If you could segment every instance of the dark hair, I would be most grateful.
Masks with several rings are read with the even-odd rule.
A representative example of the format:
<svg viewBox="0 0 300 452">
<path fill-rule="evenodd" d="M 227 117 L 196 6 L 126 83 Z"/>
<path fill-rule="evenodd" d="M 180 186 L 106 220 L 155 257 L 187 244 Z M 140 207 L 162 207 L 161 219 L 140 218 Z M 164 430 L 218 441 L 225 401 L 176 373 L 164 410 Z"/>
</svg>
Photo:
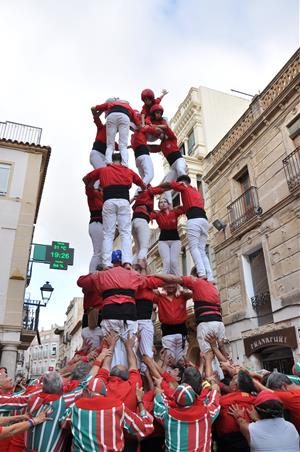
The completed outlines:
<svg viewBox="0 0 300 452">
<path fill-rule="evenodd" d="M 281 401 L 277 400 L 269 400 L 255 407 L 261 419 L 267 419 L 278 418 L 283 417 L 283 405 Z"/>
<path fill-rule="evenodd" d="M 237 378 L 237 384 L 239 391 L 248 393 L 254 395 L 257 393 L 254 385 L 252 377 L 246 372 L 244 370 L 240 370 L 238 373 Z"/>
<path fill-rule="evenodd" d="M 201 374 L 198 369 L 197 369 L 193 367 L 189 367 L 185 369 L 183 375 L 182 382 L 183 383 L 189 384 L 198 395 L 201 393 L 202 385 L 202 378 Z"/>
<path fill-rule="evenodd" d="M 173 366 L 173 369 L 178 369 L 179 371 L 178 376 L 180 379 L 180 383 L 182 380 L 185 368 L 183 366 L 175 364 L 177 365 Z"/>
<path fill-rule="evenodd" d="M 121 162 L 122 160 L 120 152 L 114 152 L 112 156 L 112 161 L 115 162 Z"/>
<path fill-rule="evenodd" d="M 187 175 L 182 175 L 177 178 L 177 182 L 182 182 L 180 181 L 186 182 L 190 184 L 191 182 L 191 180 L 189 176 Z"/>
<path fill-rule="evenodd" d="M 271 373 L 272 372 L 269 372 L 267 373 L 262 377 L 261 382 L 262 385 L 265 386 L 267 385 L 267 381 Z"/>
<path fill-rule="evenodd" d="M 128 369 L 120 369 L 118 365 L 116 365 L 111 369 L 110 374 L 111 376 L 115 376 L 121 378 L 123 380 L 128 380 L 129 376 L 129 374 Z"/>
<path fill-rule="evenodd" d="M 90 363 L 83 362 L 79 362 L 75 368 L 72 372 L 70 376 L 70 379 L 73 380 L 81 380 L 85 377 L 86 377 L 92 367 Z"/>
</svg>

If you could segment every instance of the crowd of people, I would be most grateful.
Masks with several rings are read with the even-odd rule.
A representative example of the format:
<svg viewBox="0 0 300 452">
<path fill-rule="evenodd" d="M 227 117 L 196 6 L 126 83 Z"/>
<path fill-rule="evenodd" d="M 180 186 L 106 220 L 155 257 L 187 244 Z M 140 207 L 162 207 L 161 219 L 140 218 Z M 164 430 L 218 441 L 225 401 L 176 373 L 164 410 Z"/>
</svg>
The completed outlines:
<svg viewBox="0 0 300 452">
<path fill-rule="evenodd" d="M 208 229 L 208 224 L 201 193 L 191 185 L 185 161 L 178 148 L 176 136 L 163 116 L 162 99 L 166 92 L 156 99 L 152 89 L 142 91 L 143 106 L 139 113 L 126 101 L 114 97 L 91 109 L 98 132 L 89 158 L 94 169 L 83 178 L 90 212 L 89 232 L 93 245 L 93 254 L 87 275 L 80 276 L 77 283 L 83 292 L 82 346 L 63 368 L 42 375 L 34 380 L 15 384 L 7 375 L 6 368 L 0 368 L 0 451 L 22 451 L 52 452 L 69 451 L 165 451 L 236 452 L 299 451 L 300 413 L 300 363 L 295 363 L 292 376 L 263 370 L 256 373 L 232 361 L 224 346 L 225 328 L 222 319 L 221 301 L 205 251 Z M 189 248 L 194 264 L 190 276 L 180 276 L 179 257 L 181 247 L 178 225 L 179 215 L 187 215 L 186 227 Z M 149 223 L 154 219 L 160 228 L 158 247 L 162 263 L 162 273 L 151 273 L 147 262 L 150 233 Z M 192 302 L 199 354 L 195 362 L 188 360 L 187 300 Z M 170 165 L 170 171 L 157 187 L 150 186 L 154 173 L 150 152 L 161 152 Z M 132 129 L 131 142 L 139 175 L 128 167 L 128 137 Z M 183 205 L 173 208 L 171 190 L 179 191 Z M 154 333 L 153 315 L 158 312 L 161 340 Z M 121 250 L 112 250 L 117 228 L 121 239 Z M 129 190 L 134 183 L 139 187 L 130 201 Z M 155 196 L 159 196 L 158 211 L 154 210 Z M 99 118 L 104 112 L 106 119 L 105 125 Z"/>
</svg>

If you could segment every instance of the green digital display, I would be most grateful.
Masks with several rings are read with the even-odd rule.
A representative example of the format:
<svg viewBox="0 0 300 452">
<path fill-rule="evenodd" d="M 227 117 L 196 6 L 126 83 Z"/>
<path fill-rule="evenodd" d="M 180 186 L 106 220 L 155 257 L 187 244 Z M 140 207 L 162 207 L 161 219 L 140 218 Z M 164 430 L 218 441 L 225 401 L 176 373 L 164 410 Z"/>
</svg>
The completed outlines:
<svg viewBox="0 0 300 452">
<path fill-rule="evenodd" d="M 67 270 L 68 265 L 73 265 L 74 255 L 74 249 L 69 247 L 69 243 L 56 241 L 52 241 L 52 245 L 47 245 L 45 260 L 50 264 L 50 269 L 56 269 Z"/>
</svg>

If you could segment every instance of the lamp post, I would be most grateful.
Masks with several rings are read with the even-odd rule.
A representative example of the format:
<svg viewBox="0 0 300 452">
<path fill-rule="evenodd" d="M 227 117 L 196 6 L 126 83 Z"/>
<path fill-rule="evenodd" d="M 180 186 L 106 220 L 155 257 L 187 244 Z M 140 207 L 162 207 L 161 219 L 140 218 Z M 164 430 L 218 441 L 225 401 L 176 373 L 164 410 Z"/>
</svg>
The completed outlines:
<svg viewBox="0 0 300 452">
<path fill-rule="evenodd" d="M 40 344 L 39 332 L 38 330 L 40 310 L 40 307 L 46 307 L 51 297 L 54 290 L 54 289 L 49 282 L 50 281 L 46 281 L 44 285 L 40 288 L 42 300 L 33 300 L 29 298 L 24 300 L 24 306 L 27 310 L 29 313 L 29 309 L 28 306 L 33 306 L 37 309 L 35 311 L 34 322 L 34 326 L 33 323 L 33 319 L 32 317 L 32 322 L 29 328 L 28 327 L 28 323 L 26 322 L 25 328 L 31 329 L 37 332 L 37 336 L 39 344 Z"/>
</svg>

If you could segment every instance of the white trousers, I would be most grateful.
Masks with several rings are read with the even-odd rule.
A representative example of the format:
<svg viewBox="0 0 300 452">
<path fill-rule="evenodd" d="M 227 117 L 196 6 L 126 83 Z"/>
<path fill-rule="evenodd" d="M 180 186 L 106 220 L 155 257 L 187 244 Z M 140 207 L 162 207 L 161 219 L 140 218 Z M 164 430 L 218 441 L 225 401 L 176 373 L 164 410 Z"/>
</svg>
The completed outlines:
<svg viewBox="0 0 300 452">
<path fill-rule="evenodd" d="M 187 173 L 187 167 L 185 159 L 183 157 L 179 158 L 171 165 L 169 170 L 165 177 L 164 176 L 163 182 L 170 182 L 176 180 L 179 176 L 188 174 Z M 170 190 L 164 193 L 164 195 L 171 205 L 172 205 L 172 195 Z"/>
<path fill-rule="evenodd" d="M 104 202 L 102 213 L 103 217 L 103 239 L 102 260 L 103 266 L 111 266 L 111 254 L 113 250 L 113 244 L 117 222 L 121 240 L 122 263 L 132 263 L 132 251 L 131 228 L 131 211 L 129 202 L 125 199 L 109 199 Z"/>
<path fill-rule="evenodd" d="M 180 276 L 180 266 L 179 261 L 180 263 L 181 241 L 179 240 L 170 240 L 166 241 L 158 240 L 158 250 L 162 261 L 163 267 L 162 273 L 167 274 L 171 274 L 170 273 L 175 275 Z"/>
<path fill-rule="evenodd" d="M 225 327 L 223 322 L 212 321 L 210 322 L 203 322 L 197 325 L 197 339 L 200 351 L 204 353 L 212 349 L 211 348 L 210 344 L 206 341 L 205 337 L 206 337 L 208 333 L 213 333 L 217 338 L 219 343 L 220 342 L 224 341 L 225 335 Z M 212 364 L 213 371 L 217 372 L 218 375 L 221 380 L 225 377 L 219 363 L 218 358 L 214 357 Z"/>
<path fill-rule="evenodd" d="M 103 337 L 103 333 L 101 328 L 99 326 L 94 329 L 91 329 L 88 327 L 83 328 L 81 334 L 83 340 L 87 340 L 91 345 L 91 349 L 98 348 L 100 345 L 101 341 Z"/>
<path fill-rule="evenodd" d="M 138 320 L 138 327 L 139 347 L 139 351 L 142 356 L 145 354 L 151 358 L 153 357 L 153 348 L 154 328 L 153 323 L 151 319 L 145 319 L 143 320 Z"/>
<path fill-rule="evenodd" d="M 132 222 L 132 234 L 135 244 L 135 255 L 133 261 L 135 264 L 139 260 L 147 258 L 150 236 L 150 230 L 148 222 L 144 219 L 140 218 L 134 218 Z"/>
<path fill-rule="evenodd" d="M 185 355 L 186 345 L 187 345 L 187 341 L 183 341 L 183 337 L 182 334 L 177 333 L 179 334 L 173 334 L 167 335 L 162 337 L 162 344 L 163 348 L 168 350 L 171 355 L 175 358 L 176 362 L 180 359 Z"/>
<path fill-rule="evenodd" d="M 90 163 L 93 167 L 95 169 L 100 168 L 106 166 L 106 160 L 105 155 L 104 155 L 100 152 L 96 150 L 92 149 L 90 153 Z"/>
<path fill-rule="evenodd" d="M 111 113 L 107 116 L 106 123 L 107 146 L 106 153 L 106 163 L 112 163 L 112 156 L 115 146 L 115 138 L 117 133 L 119 133 L 119 150 L 121 154 L 122 160 L 122 164 L 128 166 L 128 152 L 127 148 L 129 131 L 130 121 L 129 117 L 124 113 L 118 112 L 114 112 L 116 113 Z"/>
<path fill-rule="evenodd" d="M 198 276 L 206 276 L 209 281 L 213 281 L 213 276 L 209 260 L 206 254 L 205 248 L 208 236 L 208 221 L 204 218 L 197 218 L 193 219 L 189 219 L 187 222 L 187 232 L 188 244 L 191 255 L 197 270 Z"/>
<path fill-rule="evenodd" d="M 109 319 L 103 319 L 101 323 L 101 328 L 104 336 L 111 331 L 115 332 L 120 336 L 115 346 L 112 362 L 112 367 L 119 364 L 128 367 L 127 353 L 124 345 L 123 341 L 127 339 L 129 332 L 131 336 L 137 336 L 137 327 L 138 329 L 137 321 L 133 321 L 127 320 L 128 321 Z M 134 348 L 135 354 L 137 349 L 137 339 Z"/>
<path fill-rule="evenodd" d="M 138 157 L 137 157 L 135 161 L 136 162 L 136 166 L 138 170 L 139 174 L 143 181 L 146 185 L 150 184 L 154 176 L 154 170 L 152 160 L 150 156 L 151 155 L 142 155 Z"/>
<path fill-rule="evenodd" d="M 101 222 L 93 222 L 89 224 L 89 234 L 91 238 L 93 246 L 93 255 L 91 259 L 89 267 L 89 271 L 90 273 L 96 271 L 96 268 L 98 264 L 102 264 L 102 256 L 103 234 L 103 226 Z"/>
</svg>

